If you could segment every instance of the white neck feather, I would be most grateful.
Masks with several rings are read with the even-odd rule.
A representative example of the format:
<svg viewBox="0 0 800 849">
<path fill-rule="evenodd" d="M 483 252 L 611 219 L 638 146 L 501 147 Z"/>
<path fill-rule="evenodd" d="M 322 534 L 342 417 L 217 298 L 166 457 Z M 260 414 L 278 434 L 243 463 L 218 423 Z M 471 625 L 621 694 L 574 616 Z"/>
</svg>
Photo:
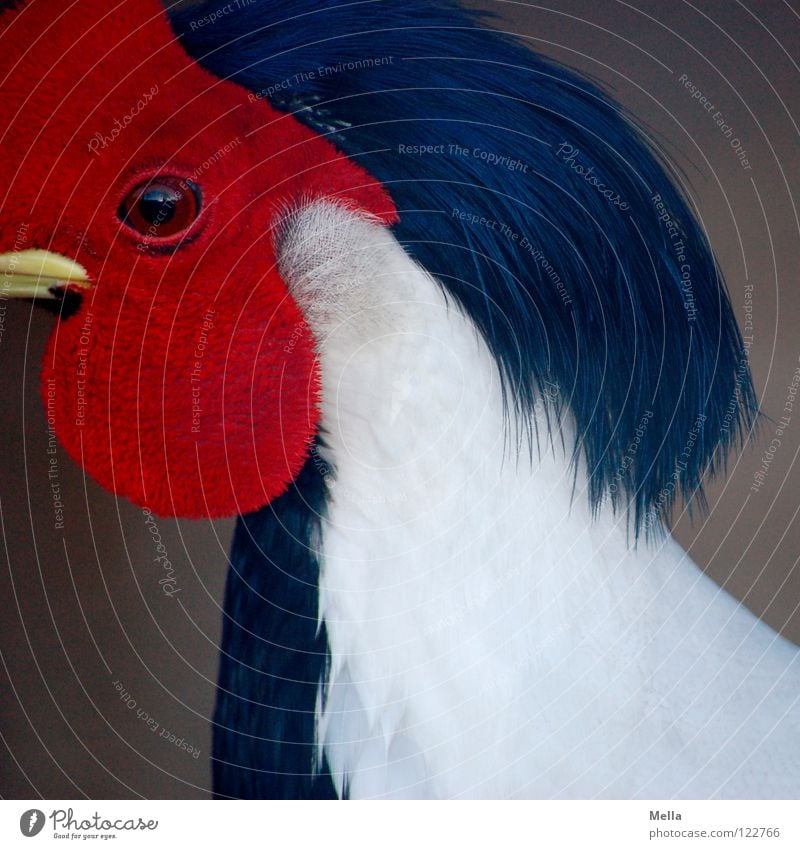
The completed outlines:
<svg viewBox="0 0 800 849">
<path fill-rule="evenodd" d="M 710 739 L 708 707 L 748 698 L 734 695 L 734 680 L 766 646 L 777 667 L 759 667 L 770 681 L 795 658 L 788 646 L 771 647 L 774 636 L 710 583 L 669 537 L 656 546 L 629 550 L 624 519 L 605 509 L 594 521 L 588 508 L 583 469 L 575 479 L 560 442 L 548 443 L 543 404 L 540 413 L 541 452 L 517 451 L 514 426 L 504 414 L 498 368 L 473 325 L 384 228 L 331 204 L 309 207 L 288 221 L 280 246 L 281 270 L 317 338 L 323 378 L 322 424 L 326 446 L 315 460 L 331 475 L 329 511 L 321 532 L 320 616 L 327 626 L 333 666 L 319 707 L 318 738 L 340 791 L 354 796 L 659 796 L 751 792 L 745 777 L 730 785 L 713 751 L 738 732 L 729 714 Z M 735 670 L 702 698 L 696 698 L 720 663 L 735 656 Z M 690 665 L 716 641 L 718 651 L 695 668 Z M 741 636 L 752 630 L 748 650 L 740 650 Z"/>
</svg>

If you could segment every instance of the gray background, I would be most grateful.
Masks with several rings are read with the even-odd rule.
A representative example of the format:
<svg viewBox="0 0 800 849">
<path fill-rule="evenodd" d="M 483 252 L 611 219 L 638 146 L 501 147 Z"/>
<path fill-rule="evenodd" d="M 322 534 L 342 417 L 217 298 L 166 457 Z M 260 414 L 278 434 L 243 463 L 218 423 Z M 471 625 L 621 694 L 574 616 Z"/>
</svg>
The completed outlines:
<svg viewBox="0 0 800 849">
<path fill-rule="evenodd" d="M 3 450 L 0 456 L 0 518 L 5 544 L 0 581 L 0 733 L 0 792 L 5 797 L 205 797 L 209 791 L 209 717 L 213 703 L 222 592 L 232 523 L 158 522 L 182 591 L 172 600 L 159 590 L 160 570 L 140 511 L 102 491 L 59 451 L 59 476 L 66 507 L 65 531 L 54 530 L 47 471 L 46 430 L 37 384 L 40 359 L 53 319 L 24 302 L 9 305 L 0 346 Z M 501 14 L 497 25 L 526 37 L 531 46 L 594 77 L 660 138 L 683 172 L 722 265 L 740 321 L 746 281 L 754 284 L 753 372 L 764 411 L 777 421 L 800 354 L 798 278 L 798 130 L 794 117 L 800 104 L 800 75 L 793 57 L 800 56 L 800 22 L 797 5 L 781 2 L 688 2 L 555 0 L 547 5 L 486 1 L 472 4 Z M 701 566 L 778 630 L 800 642 L 799 501 L 800 404 L 758 494 L 748 491 L 775 429 L 768 419 L 753 444 L 731 458 L 728 478 L 709 484 L 710 513 L 691 524 L 684 515 L 677 518 L 677 537 Z M 714 101 L 745 146 L 753 170 L 745 171 L 718 127 L 678 81 L 684 72 Z M 201 751 L 198 759 L 158 735 L 165 728 Z M 152 732 L 137 708 L 158 722 L 159 732 Z M 118 685 L 136 702 L 136 710 L 125 706 Z"/>
</svg>

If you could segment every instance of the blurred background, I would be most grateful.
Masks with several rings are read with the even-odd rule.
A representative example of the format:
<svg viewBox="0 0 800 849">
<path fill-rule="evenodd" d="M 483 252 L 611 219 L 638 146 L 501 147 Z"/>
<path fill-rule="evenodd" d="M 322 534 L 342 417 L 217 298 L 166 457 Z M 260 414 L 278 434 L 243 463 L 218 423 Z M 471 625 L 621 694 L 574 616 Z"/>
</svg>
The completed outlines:
<svg viewBox="0 0 800 849">
<path fill-rule="evenodd" d="M 210 794 L 210 715 L 213 708 L 223 589 L 233 522 L 158 521 L 158 529 L 174 567 L 178 593 L 171 599 L 161 591 L 151 535 L 140 510 L 100 490 L 58 449 L 57 478 L 64 505 L 64 529 L 54 528 L 47 428 L 38 389 L 39 364 L 54 318 L 26 302 L 8 303 L 0 329 L 0 430 L 0 518 L 4 543 L 0 573 L 0 794 L 5 798 L 204 798 Z M 519 35 L 531 47 L 592 77 L 646 127 L 678 166 L 722 266 L 740 323 L 744 324 L 747 286 L 752 286 L 752 370 L 765 417 L 760 430 L 740 454 L 730 456 L 727 478 L 708 484 L 709 513 L 694 520 L 676 512 L 676 536 L 700 566 L 774 628 L 800 644 L 800 518 L 800 402 L 768 459 L 766 476 L 757 492 L 750 489 L 774 438 L 800 355 L 800 224 L 796 202 L 800 180 L 797 115 L 800 100 L 800 7 L 795 3 L 632 0 L 553 0 L 544 4 L 483 0 L 469 4 L 498 16 L 492 24 Z M 737 150 L 687 86 L 687 80 L 711 100 L 740 143 Z"/>
</svg>

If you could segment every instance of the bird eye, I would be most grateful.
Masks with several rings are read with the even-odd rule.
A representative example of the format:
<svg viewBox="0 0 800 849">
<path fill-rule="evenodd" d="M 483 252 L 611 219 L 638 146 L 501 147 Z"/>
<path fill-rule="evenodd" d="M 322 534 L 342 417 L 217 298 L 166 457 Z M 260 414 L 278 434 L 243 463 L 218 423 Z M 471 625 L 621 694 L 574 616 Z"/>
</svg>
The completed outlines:
<svg viewBox="0 0 800 849">
<path fill-rule="evenodd" d="M 175 177 L 159 177 L 139 184 L 129 192 L 122 202 L 118 214 L 121 220 L 138 233 L 153 237 L 169 237 L 188 229 L 198 216 L 200 211 L 200 196 L 199 189 L 188 181 Z"/>
</svg>

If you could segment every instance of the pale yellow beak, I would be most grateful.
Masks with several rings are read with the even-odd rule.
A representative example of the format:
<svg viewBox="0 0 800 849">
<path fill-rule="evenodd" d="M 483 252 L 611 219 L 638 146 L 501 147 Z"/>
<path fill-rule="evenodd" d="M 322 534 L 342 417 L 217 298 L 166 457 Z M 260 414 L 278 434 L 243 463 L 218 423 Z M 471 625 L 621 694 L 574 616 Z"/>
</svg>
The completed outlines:
<svg viewBox="0 0 800 849">
<path fill-rule="evenodd" d="M 56 299 L 65 288 L 89 288 L 90 282 L 87 271 L 75 261 L 56 253 L 41 249 L 27 250 L 0 254 L 0 297 L 29 298 L 45 298 Z"/>
</svg>

